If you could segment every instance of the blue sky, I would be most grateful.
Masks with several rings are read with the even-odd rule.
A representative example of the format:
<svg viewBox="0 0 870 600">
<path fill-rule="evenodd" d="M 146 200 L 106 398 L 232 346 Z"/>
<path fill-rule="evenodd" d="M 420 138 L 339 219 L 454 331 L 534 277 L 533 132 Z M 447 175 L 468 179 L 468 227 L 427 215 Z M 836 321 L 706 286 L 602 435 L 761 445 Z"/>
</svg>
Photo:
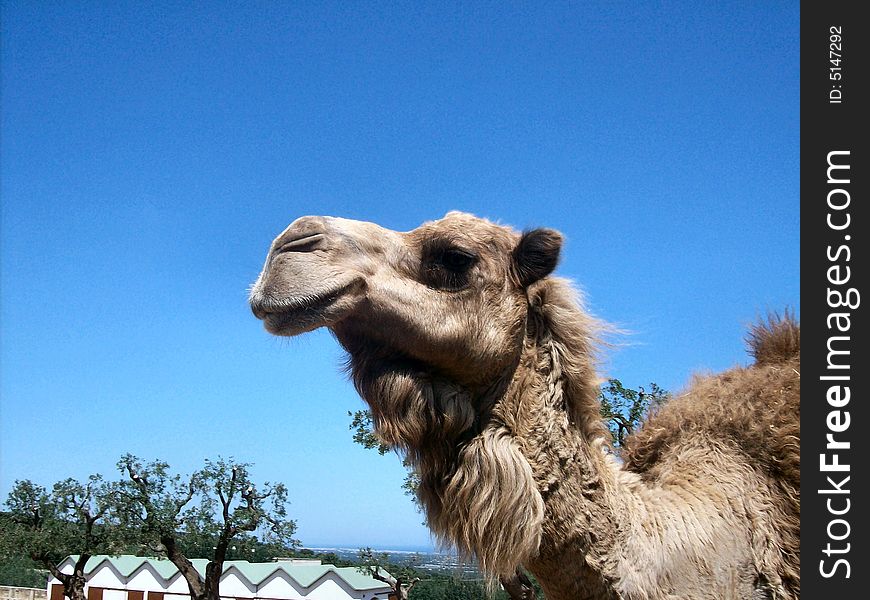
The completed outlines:
<svg viewBox="0 0 870 600">
<path fill-rule="evenodd" d="M 246 306 L 246 288 L 256 278 L 271 239 L 299 215 L 325 214 L 373 221 L 403 231 L 457 208 L 522 228 L 550 225 L 568 238 L 558 273 L 576 280 L 596 314 L 632 332 L 610 351 L 605 373 L 635 387 L 653 381 L 676 392 L 693 374 L 747 363 L 743 332 L 760 315 L 789 306 L 799 310 L 799 12 L 793 2 L 338 3 L 28 2 L 2 0 L 1 192 L 2 196 L 2 354 L 0 358 L 0 495 L 4 500 L 16 478 L 45 484 L 98 472 L 111 477 L 121 453 L 164 459 L 184 474 L 219 454 L 254 463 L 255 478 L 287 483 L 301 541 L 308 545 L 426 546 L 431 540 L 401 486 L 403 471 L 397 456 L 381 457 L 352 443 L 347 412 L 364 406 L 340 371 L 342 353 L 324 331 L 291 340 L 270 338 Z"/>
</svg>

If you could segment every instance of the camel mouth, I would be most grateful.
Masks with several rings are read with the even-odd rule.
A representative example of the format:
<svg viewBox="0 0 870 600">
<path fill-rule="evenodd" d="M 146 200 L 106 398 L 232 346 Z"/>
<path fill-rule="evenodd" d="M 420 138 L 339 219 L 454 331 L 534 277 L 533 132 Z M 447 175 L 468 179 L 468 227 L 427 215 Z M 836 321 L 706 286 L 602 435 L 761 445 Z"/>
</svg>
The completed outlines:
<svg viewBox="0 0 870 600">
<path fill-rule="evenodd" d="M 251 309 L 255 316 L 263 321 L 265 329 L 274 335 L 293 336 L 336 322 L 348 309 L 349 302 L 341 302 L 349 298 L 349 293 L 355 286 L 355 281 L 327 292 L 310 295 L 280 299 L 257 296 L 251 298 Z"/>
</svg>

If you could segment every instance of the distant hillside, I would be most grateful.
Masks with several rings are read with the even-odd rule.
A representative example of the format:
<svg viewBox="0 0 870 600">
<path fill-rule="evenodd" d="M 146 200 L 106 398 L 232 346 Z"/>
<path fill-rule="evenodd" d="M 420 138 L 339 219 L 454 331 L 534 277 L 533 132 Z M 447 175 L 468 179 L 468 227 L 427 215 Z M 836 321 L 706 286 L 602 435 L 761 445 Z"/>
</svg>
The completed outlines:
<svg viewBox="0 0 870 600">
<path fill-rule="evenodd" d="M 397 564 L 410 564 L 419 569 L 432 572 L 455 575 L 459 574 L 476 575 L 478 571 L 475 564 L 463 564 L 455 554 L 438 552 L 427 549 L 416 550 L 412 549 L 374 549 L 378 554 L 383 553 L 388 554 L 388 561 Z M 306 546 L 303 550 L 309 550 L 317 554 L 333 554 L 345 561 L 357 563 L 359 548 L 347 547 L 314 547 Z"/>
</svg>

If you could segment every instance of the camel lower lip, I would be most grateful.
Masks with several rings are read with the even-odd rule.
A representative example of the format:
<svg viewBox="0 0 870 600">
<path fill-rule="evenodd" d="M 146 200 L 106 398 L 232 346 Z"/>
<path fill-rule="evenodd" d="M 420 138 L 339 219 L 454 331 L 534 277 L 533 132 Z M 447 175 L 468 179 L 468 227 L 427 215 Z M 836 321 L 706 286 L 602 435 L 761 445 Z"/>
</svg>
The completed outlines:
<svg viewBox="0 0 870 600">
<path fill-rule="evenodd" d="M 287 306 L 270 308 L 263 317 L 264 324 L 267 330 L 273 333 L 283 332 L 289 330 L 310 329 L 312 325 L 320 321 L 325 311 L 344 295 L 351 285 L 347 285 L 334 291 L 319 295 L 304 301 L 291 300 Z"/>
</svg>

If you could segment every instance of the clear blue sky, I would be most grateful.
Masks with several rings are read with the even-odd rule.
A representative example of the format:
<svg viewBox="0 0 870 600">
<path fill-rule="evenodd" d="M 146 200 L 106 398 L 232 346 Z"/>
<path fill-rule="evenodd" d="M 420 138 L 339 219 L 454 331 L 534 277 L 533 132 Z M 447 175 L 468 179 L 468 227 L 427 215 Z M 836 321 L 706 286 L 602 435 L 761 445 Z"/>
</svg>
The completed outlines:
<svg viewBox="0 0 870 600">
<path fill-rule="evenodd" d="M 400 486 L 404 472 L 396 456 L 381 457 L 352 443 L 347 412 L 364 406 L 340 371 L 341 351 L 324 331 L 288 341 L 270 337 L 246 307 L 246 288 L 256 278 L 271 239 L 298 215 L 324 214 L 368 220 L 403 231 L 457 208 L 522 228 L 541 225 L 558 228 L 568 237 L 559 273 L 579 282 L 596 314 L 633 332 L 611 351 L 606 373 L 634 387 L 653 381 L 677 391 L 693 373 L 745 364 L 745 327 L 767 311 L 799 306 L 799 14 L 796 2 L 436 2 L 38 2 L 2 0 L 2 373 L 0 424 L 0 497 L 21 477 L 47 485 L 68 476 L 115 475 L 114 464 L 123 452 L 167 460 L 179 472 L 190 472 L 206 457 L 229 456 L 254 463 L 255 478 L 287 483 L 301 540 L 308 545 L 428 546 L 429 534 Z"/>
</svg>

